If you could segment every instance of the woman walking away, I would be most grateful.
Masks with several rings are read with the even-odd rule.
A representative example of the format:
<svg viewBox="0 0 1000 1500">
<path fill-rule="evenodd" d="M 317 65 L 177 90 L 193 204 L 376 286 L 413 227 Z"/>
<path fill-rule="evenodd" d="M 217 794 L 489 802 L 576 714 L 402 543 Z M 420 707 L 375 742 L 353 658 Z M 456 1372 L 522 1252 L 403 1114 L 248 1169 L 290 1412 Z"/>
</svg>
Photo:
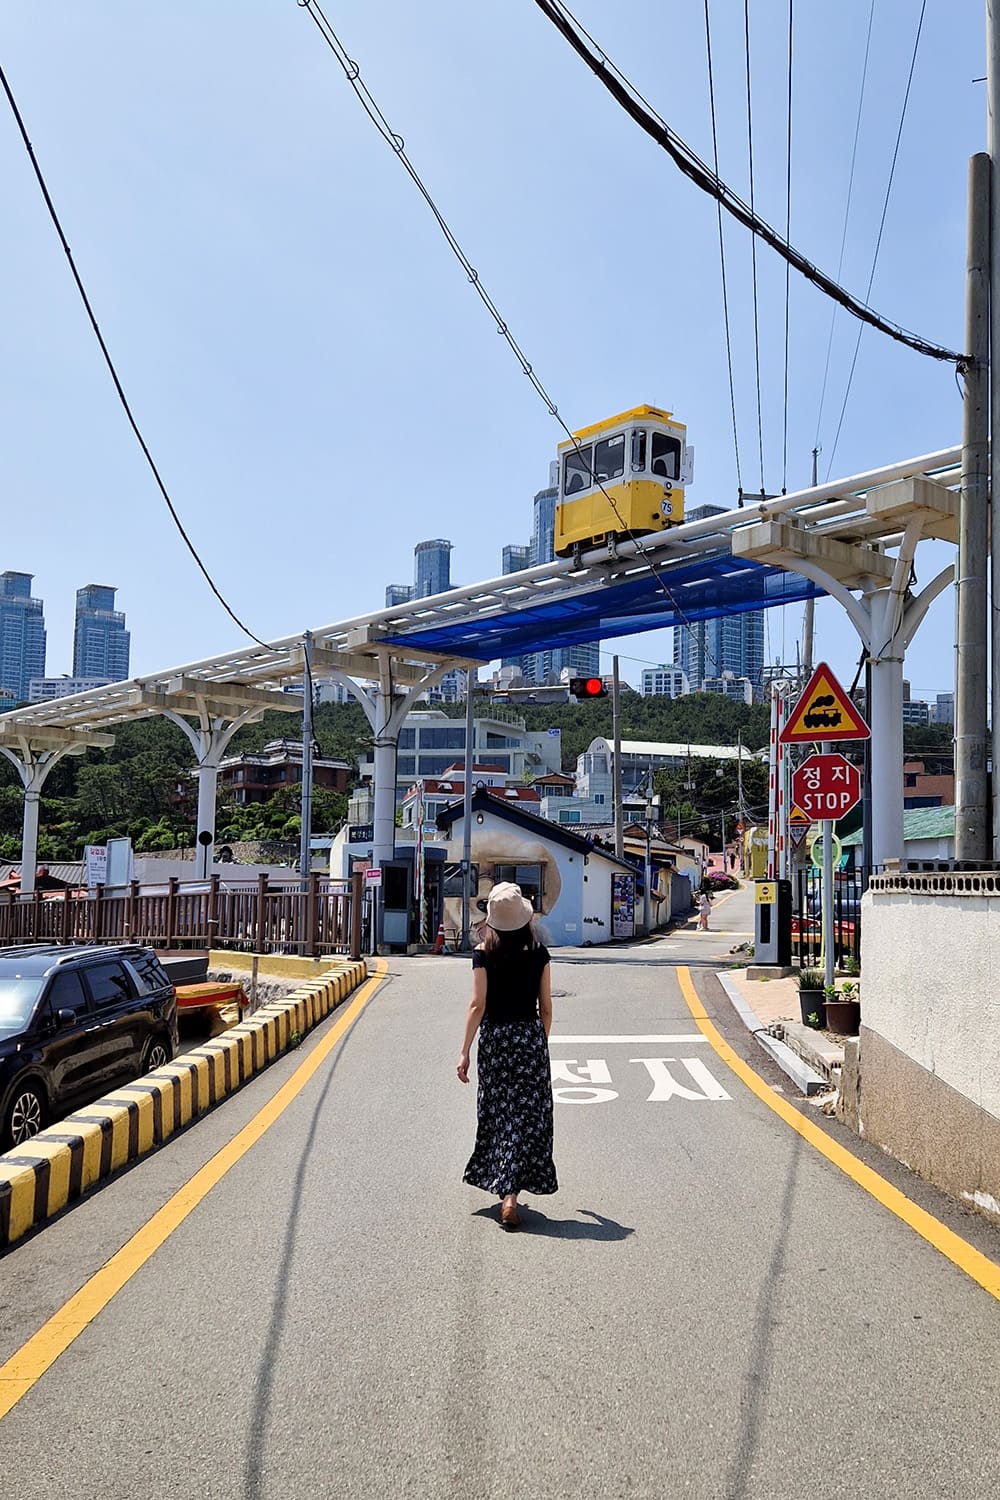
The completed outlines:
<svg viewBox="0 0 1000 1500">
<path fill-rule="evenodd" d="M 457 1071 L 460 1082 L 468 1083 L 471 1044 L 478 1030 L 478 1123 L 475 1147 L 462 1180 L 500 1198 L 502 1227 L 512 1230 L 519 1225 L 518 1193 L 551 1194 L 559 1189 L 552 1156 L 553 1107 L 547 1039 L 551 1024 L 550 955 L 535 933 L 532 906 L 513 882 L 497 883 L 489 894 L 483 939 L 473 953 L 473 989 Z"/>
</svg>

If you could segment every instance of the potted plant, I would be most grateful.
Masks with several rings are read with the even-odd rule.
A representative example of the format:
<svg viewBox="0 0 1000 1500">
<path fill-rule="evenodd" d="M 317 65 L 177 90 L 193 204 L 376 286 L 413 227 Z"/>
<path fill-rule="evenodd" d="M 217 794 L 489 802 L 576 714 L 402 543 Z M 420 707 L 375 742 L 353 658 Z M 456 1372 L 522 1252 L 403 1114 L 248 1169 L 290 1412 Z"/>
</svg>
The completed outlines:
<svg viewBox="0 0 1000 1500">
<path fill-rule="evenodd" d="M 829 1030 L 839 1035 L 848 1036 L 857 1036 L 860 1028 L 860 1003 L 859 984 L 855 981 L 848 980 L 843 982 L 838 995 L 836 986 L 828 987 L 826 1003 L 826 1023 Z"/>
<path fill-rule="evenodd" d="M 823 970 L 806 968 L 801 970 L 799 976 L 799 995 L 801 1019 L 804 1025 L 813 1029 L 823 1029 L 825 1022 L 824 986 L 825 976 Z"/>
</svg>

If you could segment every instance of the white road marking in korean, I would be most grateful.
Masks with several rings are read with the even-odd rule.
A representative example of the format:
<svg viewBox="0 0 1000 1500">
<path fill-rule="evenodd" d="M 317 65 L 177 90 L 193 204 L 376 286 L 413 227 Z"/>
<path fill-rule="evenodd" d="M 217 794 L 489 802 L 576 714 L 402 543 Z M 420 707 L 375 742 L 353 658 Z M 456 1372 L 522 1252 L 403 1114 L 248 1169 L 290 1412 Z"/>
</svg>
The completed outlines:
<svg viewBox="0 0 1000 1500">
<path fill-rule="evenodd" d="M 665 1102 L 675 1098 L 690 1101 L 729 1101 L 731 1097 L 700 1058 L 657 1057 L 653 1058 L 630 1058 L 628 1062 L 646 1067 L 652 1084 L 652 1091 L 647 1096 L 646 1102 Z M 607 1063 L 603 1058 L 588 1058 L 582 1063 L 574 1059 L 550 1059 L 550 1070 L 555 1102 L 567 1104 L 588 1104 L 608 1102 L 619 1097 L 618 1091 L 608 1086 L 614 1081 Z M 669 1064 L 685 1068 L 696 1089 L 679 1081 L 670 1071 Z"/>
<path fill-rule="evenodd" d="M 697 1058 L 632 1058 L 631 1062 L 640 1064 L 646 1068 L 653 1084 L 653 1090 L 647 1097 L 647 1102 L 665 1102 L 675 1097 L 693 1101 L 698 1100 L 730 1100 L 731 1097 L 712 1075 L 703 1061 Z M 692 1090 L 674 1078 L 668 1067 L 669 1063 L 678 1064 L 686 1068 L 694 1082 L 700 1086 L 697 1090 Z"/>
<path fill-rule="evenodd" d="M 611 1074 L 604 1059 L 588 1059 L 580 1066 L 574 1059 L 562 1061 L 552 1060 L 550 1064 L 554 1098 L 557 1102 L 571 1104 L 584 1104 L 610 1101 L 618 1097 L 617 1092 L 606 1087 L 593 1086 L 611 1084 Z M 559 1084 L 570 1086 L 555 1087 Z"/>
</svg>

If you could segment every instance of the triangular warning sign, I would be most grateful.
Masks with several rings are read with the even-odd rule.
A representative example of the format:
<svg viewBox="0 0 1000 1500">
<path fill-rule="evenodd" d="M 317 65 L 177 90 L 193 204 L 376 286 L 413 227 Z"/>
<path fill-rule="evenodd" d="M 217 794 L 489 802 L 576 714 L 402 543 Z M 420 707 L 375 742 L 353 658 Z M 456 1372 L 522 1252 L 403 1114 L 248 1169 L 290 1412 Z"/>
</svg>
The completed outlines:
<svg viewBox="0 0 1000 1500">
<path fill-rule="evenodd" d="M 827 665 L 821 662 L 816 668 L 805 690 L 799 699 L 780 735 L 781 743 L 829 742 L 833 741 L 869 739 L 870 731 L 862 716 Z"/>
<path fill-rule="evenodd" d="M 808 828 L 814 820 L 811 816 L 796 806 L 793 806 L 788 818 L 789 825 L 792 827 L 801 827 Z"/>
</svg>

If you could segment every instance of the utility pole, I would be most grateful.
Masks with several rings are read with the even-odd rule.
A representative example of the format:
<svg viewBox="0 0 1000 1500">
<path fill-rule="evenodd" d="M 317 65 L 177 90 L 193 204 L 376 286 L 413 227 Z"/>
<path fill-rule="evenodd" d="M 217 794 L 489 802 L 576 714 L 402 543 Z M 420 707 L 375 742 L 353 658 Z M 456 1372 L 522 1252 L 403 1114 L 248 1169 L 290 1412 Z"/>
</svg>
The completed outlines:
<svg viewBox="0 0 1000 1500">
<path fill-rule="evenodd" d="M 955 854 L 957 860 L 983 862 L 990 860 L 993 846 L 987 775 L 988 727 L 987 633 L 987 561 L 989 550 L 989 442 L 990 420 L 989 381 L 990 325 L 990 157 L 980 152 L 969 159 L 965 349 L 972 358 L 964 376 L 962 481 L 960 494 L 957 599 L 955 729 L 956 816 L 955 821 Z M 994 540 L 994 587 L 996 583 L 997 554 Z"/>
<path fill-rule="evenodd" d="M 996 378 L 1000 363 L 1000 190 L 996 189 L 1000 181 L 1000 25 L 998 21 L 998 0 L 987 0 L 987 79 L 988 145 L 991 167 L 989 288 L 990 292 L 990 364 L 994 374 L 990 387 L 990 496 L 1000 495 L 1000 379 Z M 990 703 L 1000 705 L 1000 526 L 993 524 L 991 543 L 991 622 L 990 641 L 992 668 Z M 1000 714 L 994 711 L 992 715 L 992 763 L 994 769 L 992 799 L 992 855 L 994 860 L 1000 859 Z M 985 654 L 985 637 L 980 644 Z"/>
<path fill-rule="evenodd" d="M 472 776 L 474 764 L 474 684 L 479 672 L 468 669 L 466 679 L 465 760 L 465 773 L 463 805 L 462 907 L 461 951 L 466 952 L 472 947 L 470 935 L 470 912 L 472 897 L 472 872 L 471 859 L 472 823 Z"/>
<path fill-rule="evenodd" d="M 303 636 L 303 708 L 302 725 L 303 745 L 300 817 L 300 876 L 302 891 L 307 888 L 312 863 L 311 844 L 313 779 L 313 691 L 312 668 L 312 634 L 307 630 Z"/>
<path fill-rule="evenodd" d="M 614 809 L 614 844 L 616 857 L 621 861 L 624 852 L 623 835 L 623 825 L 624 815 L 622 803 L 620 719 L 620 695 L 619 660 L 617 654 L 612 658 L 613 674 L 612 712 L 613 716 L 613 744 L 612 789 Z"/>
<path fill-rule="evenodd" d="M 799 685 L 801 690 L 812 676 L 813 664 L 815 601 L 812 597 L 805 601 L 803 621 L 802 660 L 802 678 Z M 812 449 L 812 484 L 814 488 L 818 485 L 818 465 L 819 447 Z"/>
</svg>

